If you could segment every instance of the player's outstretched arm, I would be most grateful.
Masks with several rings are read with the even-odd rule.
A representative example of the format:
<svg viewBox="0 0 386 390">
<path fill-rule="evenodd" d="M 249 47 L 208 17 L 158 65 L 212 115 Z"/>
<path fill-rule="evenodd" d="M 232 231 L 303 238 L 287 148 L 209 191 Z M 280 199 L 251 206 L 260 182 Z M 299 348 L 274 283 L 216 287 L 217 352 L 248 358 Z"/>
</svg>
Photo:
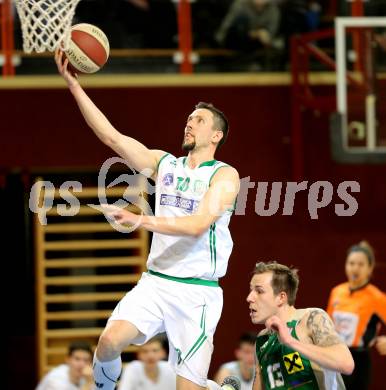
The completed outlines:
<svg viewBox="0 0 386 390">
<path fill-rule="evenodd" d="M 64 52 L 58 49 L 55 53 L 55 59 L 59 73 L 62 75 L 75 99 L 82 114 L 86 122 L 100 140 L 115 151 L 119 155 L 126 160 L 131 167 L 140 172 L 146 169 L 156 173 L 156 168 L 160 159 L 165 152 L 158 150 L 150 150 L 141 143 L 134 139 L 124 135 L 115 129 L 109 121 L 88 96 L 78 82 L 77 77 L 68 70 L 68 59 L 64 57 Z"/>
<path fill-rule="evenodd" d="M 284 322 L 276 316 L 269 318 L 266 322 L 266 327 L 275 331 L 279 334 L 280 340 L 282 343 L 297 351 L 312 361 L 324 368 L 340 372 L 347 375 L 351 374 L 354 368 L 354 362 L 351 354 L 348 348 L 339 337 L 334 328 L 334 324 L 326 312 L 321 309 L 310 309 L 302 320 L 309 337 L 313 343 L 306 343 L 298 340 L 291 336 L 288 328 Z"/>
<path fill-rule="evenodd" d="M 168 235 L 176 235 L 199 236 L 203 234 L 227 209 L 233 208 L 240 186 L 239 176 L 236 170 L 231 167 L 225 166 L 218 170 L 212 179 L 209 189 L 200 203 L 195 214 L 190 216 L 178 217 L 166 217 L 140 216 L 114 206 L 102 206 L 107 214 L 119 224 L 127 224 L 140 226 L 150 231 Z"/>
</svg>

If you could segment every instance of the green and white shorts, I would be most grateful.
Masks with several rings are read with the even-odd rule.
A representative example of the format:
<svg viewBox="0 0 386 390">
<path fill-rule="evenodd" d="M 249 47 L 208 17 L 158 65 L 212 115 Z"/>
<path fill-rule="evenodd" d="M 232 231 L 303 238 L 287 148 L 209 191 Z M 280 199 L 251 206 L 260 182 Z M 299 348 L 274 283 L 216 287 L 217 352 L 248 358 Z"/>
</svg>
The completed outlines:
<svg viewBox="0 0 386 390">
<path fill-rule="evenodd" d="M 126 320 L 135 325 L 142 334 L 133 341 L 134 344 L 141 345 L 159 333 L 166 332 L 169 342 L 169 361 L 175 369 L 176 374 L 189 380 L 203 387 L 207 386 L 207 376 L 213 349 L 213 336 L 222 311 L 223 303 L 223 293 L 217 282 L 188 278 L 176 278 L 150 271 L 148 273 L 144 273 L 136 286 L 123 297 L 114 310 L 109 320 Z"/>
</svg>

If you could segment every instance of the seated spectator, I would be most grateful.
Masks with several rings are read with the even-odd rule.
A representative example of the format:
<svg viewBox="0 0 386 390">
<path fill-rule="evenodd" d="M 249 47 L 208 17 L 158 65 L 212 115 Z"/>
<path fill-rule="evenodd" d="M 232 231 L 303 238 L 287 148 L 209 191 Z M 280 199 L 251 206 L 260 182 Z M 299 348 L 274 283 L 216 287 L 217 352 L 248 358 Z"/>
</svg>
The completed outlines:
<svg viewBox="0 0 386 390">
<path fill-rule="evenodd" d="M 243 51 L 251 51 L 258 48 L 271 46 L 273 39 L 276 35 L 279 26 L 280 14 L 278 6 L 270 0 L 235 0 L 224 19 L 216 35 L 216 40 L 220 45 L 231 49 Z"/>
<path fill-rule="evenodd" d="M 280 26 L 280 32 L 286 38 L 287 42 L 291 35 L 296 34 L 307 32 L 310 30 L 307 18 L 307 15 L 309 11 L 308 0 L 285 0 L 280 7 L 282 16 Z"/>
<path fill-rule="evenodd" d="M 241 383 L 241 390 L 252 390 L 255 368 L 255 345 L 257 334 L 250 332 L 240 335 L 238 346 L 234 353 L 237 360 L 226 363 L 221 366 L 215 376 L 215 381 L 220 385 L 227 376 L 235 376 L 239 378 Z"/>
<path fill-rule="evenodd" d="M 230 0 L 196 0 L 192 5 L 192 23 L 193 45 L 194 48 L 199 48 L 218 47 L 218 44 L 215 39 L 214 32 L 218 30 L 228 10 L 230 5 L 234 1 Z M 201 27 L 205 24 L 205 28 Z"/>
<path fill-rule="evenodd" d="M 322 8 L 318 1 L 314 0 L 309 0 L 308 3 L 308 8 L 306 14 L 307 27 L 308 31 L 313 31 L 318 29 L 320 24 L 320 20 L 322 9 Z"/>
<path fill-rule="evenodd" d="M 85 342 L 78 341 L 71 344 L 70 343 L 66 364 L 63 364 L 53 369 L 41 380 L 36 389 L 37 390 L 93 390 L 94 383 L 91 362 L 92 362 L 93 352 L 91 346 Z"/>
<path fill-rule="evenodd" d="M 305 33 L 319 29 L 321 13 L 321 6 L 319 1 L 313 0 L 285 0 L 280 4 L 281 16 L 280 28 L 279 30 L 280 34 L 284 39 L 284 51 L 285 53 L 284 58 L 287 60 L 289 56 L 290 39 L 292 35 Z"/>
<path fill-rule="evenodd" d="M 156 336 L 140 347 L 137 354 L 138 359 L 127 364 L 123 371 L 121 379 L 118 388 L 120 390 L 176 390 L 176 375 L 171 365 L 167 362 L 162 360 L 166 358 L 166 351 L 164 345 L 164 338 L 160 336 Z"/>
</svg>

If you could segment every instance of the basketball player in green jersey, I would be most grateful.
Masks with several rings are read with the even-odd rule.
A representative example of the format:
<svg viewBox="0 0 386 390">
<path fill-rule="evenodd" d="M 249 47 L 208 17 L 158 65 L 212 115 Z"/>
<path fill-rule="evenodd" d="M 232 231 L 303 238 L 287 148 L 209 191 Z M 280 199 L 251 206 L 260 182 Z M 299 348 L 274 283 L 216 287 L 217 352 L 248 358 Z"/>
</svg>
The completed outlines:
<svg viewBox="0 0 386 390">
<path fill-rule="evenodd" d="M 256 342 L 256 372 L 253 390 L 282 390 L 287 389 L 312 390 L 316 389 L 327 390 L 336 390 L 345 389 L 340 372 L 350 376 L 354 368 L 354 363 L 350 352 L 346 345 L 341 341 L 328 314 L 319 308 L 296 309 L 294 305 L 299 282 L 297 270 L 274 262 L 264 263 L 259 261 L 256 265 L 250 284 L 250 292 L 247 298 L 249 305 L 251 319 L 254 324 L 265 324 L 265 329 L 258 334 Z"/>
<path fill-rule="evenodd" d="M 113 206 L 105 206 L 106 212 L 118 223 L 136 225 L 153 232 L 152 244 L 147 263 L 148 271 L 143 274 L 137 285 L 122 298 L 111 315 L 97 345 L 93 366 L 96 389 L 113 390 L 118 382 L 122 366 L 120 354 L 128 344 L 143 344 L 158 333 L 166 332 L 169 340 L 169 360 L 177 375 L 177 390 L 205 390 L 208 384 L 207 375 L 213 349 L 213 337 L 223 306 L 222 291 L 217 281 L 225 274 L 233 244 L 228 226 L 239 187 L 239 178 L 237 170 L 213 158 L 218 146 L 224 143 L 228 130 L 228 123 L 223 113 L 210 104 L 200 102 L 187 118 L 183 133 L 183 150 L 189 153 L 183 157 L 177 157 L 160 150 L 151 150 L 138 141 L 119 132 L 112 125 L 86 94 L 75 77 L 67 69 L 68 61 L 60 50 L 54 54 L 57 66 L 87 123 L 99 139 L 126 160 L 128 164 L 138 172 L 151 171 L 156 185 L 156 199 L 155 216 L 140 216 Z"/>
</svg>

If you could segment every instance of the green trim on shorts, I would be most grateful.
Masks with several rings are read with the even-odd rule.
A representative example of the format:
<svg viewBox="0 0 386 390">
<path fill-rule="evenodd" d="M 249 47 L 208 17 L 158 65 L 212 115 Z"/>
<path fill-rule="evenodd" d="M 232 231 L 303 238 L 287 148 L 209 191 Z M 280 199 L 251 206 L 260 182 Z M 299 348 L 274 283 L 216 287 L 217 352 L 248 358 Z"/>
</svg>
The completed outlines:
<svg viewBox="0 0 386 390">
<path fill-rule="evenodd" d="M 218 281 L 214 280 L 208 280 L 196 278 L 184 278 L 171 276 L 157 272 L 148 269 L 148 273 L 151 275 L 157 276 L 166 279 L 182 283 L 200 285 L 212 287 L 219 287 L 219 285 Z"/>
<path fill-rule="evenodd" d="M 206 325 L 205 327 L 206 315 L 206 305 L 203 305 L 202 313 L 201 316 L 200 327 L 202 330 L 202 332 L 189 351 L 185 357 L 182 361 L 183 362 L 193 357 L 193 356 L 203 344 L 207 338 L 207 334 L 206 336 L 205 331 Z"/>
<path fill-rule="evenodd" d="M 211 260 L 211 268 L 213 268 L 213 275 L 215 274 L 216 270 L 217 255 L 216 244 L 216 235 L 215 231 L 216 227 L 216 223 L 215 223 L 210 226 L 209 237 L 210 252 Z"/>
</svg>

